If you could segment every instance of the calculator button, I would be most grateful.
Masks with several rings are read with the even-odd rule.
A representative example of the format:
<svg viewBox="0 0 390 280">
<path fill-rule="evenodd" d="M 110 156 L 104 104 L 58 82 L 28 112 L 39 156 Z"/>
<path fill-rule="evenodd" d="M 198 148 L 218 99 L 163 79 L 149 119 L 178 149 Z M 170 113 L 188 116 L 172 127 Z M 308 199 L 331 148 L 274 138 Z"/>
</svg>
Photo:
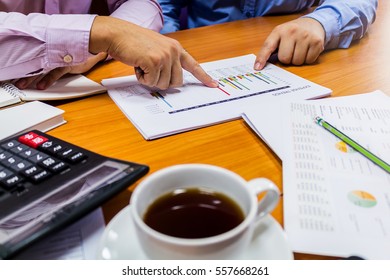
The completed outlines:
<svg viewBox="0 0 390 280">
<path fill-rule="evenodd" d="M 11 149 L 15 147 L 19 146 L 19 142 L 15 140 L 10 140 L 12 141 L 9 141 L 1 145 L 1 147 L 2 147 L 7 150 Z"/>
<path fill-rule="evenodd" d="M 19 172 L 31 167 L 33 165 L 29 162 L 24 160 L 20 160 L 22 161 L 19 161 L 14 164 L 9 166 L 9 168 L 15 171 L 15 172 Z"/>
<path fill-rule="evenodd" d="M 61 161 L 50 157 L 46 158 L 46 159 L 39 163 L 39 165 L 45 169 L 47 169 L 52 172 L 54 173 L 58 173 L 68 168 L 68 165 Z"/>
<path fill-rule="evenodd" d="M 47 170 L 43 170 L 29 177 L 29 179 L 35 183 L 37 183 L 41 182 L 51 176 L 51 172 L 50 174 Z"/>
<path fill-rule="evenodd" d="M 58 154 L 61 157 L 66 158 L 75 152 L 74 151 L 72 148 L 67 148 L 65 149 Z"/>
<path fill-rule="evenodd" d="M 13 173 L 11 170 L 4 168 L 1 170 L 0 171 L 0 184 L 6 189 L 10 189 L 14 186 L 23 181 L 23 179 L 20 175 Z"/>
<path fill-rule="evenodd" d="M 4 161 L 12 155 L 8 152 L 4 151 L 3 151 L 1 152 L 0 153 L 0 161 L 2 162 Z"/>
<path fill-rule="evenodd" d="M 39 167 L 35 165 L 33 165 L 30 167 L 25 169 L 20 173 L 23 175 L 27 177 L 29 177 L 37 173 L 43 171 L 41 170 L 44 170 Z"/>
<path fill-rule="evenodd" d="M 24 158 L 29 158 L 33 156 L 38 153 L 38 151 L 27 146 L 26 145 L 27 149 L 25 149 L 21 152 L 18 155 Z"/>
<path fill-rule="evenodd" d="M 47 158 L 41 161 L 40 161 L 39 165 L 45 168 L 47 168 L 51 166 L 56 163 L 56 160 L 50 157 L 47 157 Z"/>
<path fill-rule="evenodd" d="M 28 145 L 29 142 L 36 137 L 38 137 L 38 134 L 37 134 L 33 132 L 28 132 L 30 133 L 27 133 L 23 135 L 18 138 L 19 142 L 23 143 L 24 144 Z"/>
<path fill-rule="evenodd" d="M 68 147 L 64 147 L 64 149 L 59 152 L 58 155 L 61 158 L 70 163 L 77 163 L 87 158 L 87 156 L 82 152 L 72 148 Z"/>
<path fill-rule="evenodd" d="M 38 163 L 46 159 L 47 157 L 48 159 L 48 155 L 40 152 L 35 153 L 33 156 L 32 156 L 27 159 L 35 163 Z"/>
<path fill-rule="evenodd" d="M 12 176 L 4 180 L 3 182 L 5 185 L 5 186 L 9 188 L 14 186 L 23 181 L 23 178 L 21 176 L 17 174 L 13 174 Z"/>
<path fill-rule="evenodd" d="M 12 175 L 12 172 L 9 170 L 5 168 L 0 168 L 0 180 L 2 180 Z"/>
<path fill-rule="evenodd" d="M 37 148 L 38 147 L 47 141 L 48 141 L 48 138 L 39 135 L 33 132 L 31 132 L 19 137 L 19 141 L 24 144 L 33 148 Z"/>
<path fill-rule="evenodd" d="M 69 166 L 65 163 L 61 161 L 57 162 L 57 163 L 53 165 L 48 168 L 50 171 L 54 173 L 58 173 L 69 168 Z"/>
<path fill-rule="evenodd" d="M 11 155 L 6 158 L 2 160 L 3 165 L 10 167 L 16 167 L 17 169 L 17 165 L 22 162 L 23 162 L 23 159 L 15 155 Z"/>
<path fill-rule="evenodd" d="M 51 154 L 55 155 L 59 153 L 66 148 L 62 145 L 53 141 L 48 141 L 44 143 L 39 147 L 40 150 L 48 153 Z"/>
<path fill-rule="evenodd" d="M 23 144 L 18 143 L 20 144 L 10 149 L 11 152 L 18 154 L 29 149 L 31 149 L 31 148 Z"/>
<path fill-rule="evenodd" d="M 66 158 L 70 161 L 70 162 L 75 163 L 79 162 L 87 158 L 87 157 L 84 153 L 80 152 L 77 152 L 73 154 Z"/>
</svg>

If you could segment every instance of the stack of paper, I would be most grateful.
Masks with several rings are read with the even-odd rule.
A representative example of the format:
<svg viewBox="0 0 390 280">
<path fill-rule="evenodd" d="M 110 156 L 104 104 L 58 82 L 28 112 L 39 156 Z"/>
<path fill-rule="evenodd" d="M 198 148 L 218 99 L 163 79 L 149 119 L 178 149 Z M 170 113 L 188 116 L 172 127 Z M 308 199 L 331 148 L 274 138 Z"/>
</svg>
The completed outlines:
<svg viewBox="0 0 390 280">
<path fill-rule="evenodd" d="M 385 161 L 390 163 L 390 99 L 383 92 L 377 91 L 372 93 L 310 101 L 274 102 L 261 103 L 250 109 L 246 107 L 244 117 L 264 141 L 270 145 L 283 161 L 284 225 L 293 250 L 299 252 L 345 257 L 355 255 L 369 259 L 390 259 L 390 174 L 347 145 L 313 121 L 315 116 L 320 116 Z"/>
</svg>

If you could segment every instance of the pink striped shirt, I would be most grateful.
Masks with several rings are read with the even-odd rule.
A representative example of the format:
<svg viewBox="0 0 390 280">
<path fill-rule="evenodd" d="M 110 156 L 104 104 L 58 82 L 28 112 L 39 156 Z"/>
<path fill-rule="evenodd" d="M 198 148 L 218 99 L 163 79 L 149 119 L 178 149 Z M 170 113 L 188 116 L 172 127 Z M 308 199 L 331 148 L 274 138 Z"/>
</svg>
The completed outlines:
<svg viewBox="0 0 390 280">
<path fill-rule="evenodd" d="M 5 80 L 25 77 L 47 72 L 55 68 L 83 63 L 90 55 L 89 50 L 89 38 L 91 25 L 96 15 L 88 14 L 92 0 L 67 0 L 63 1 L 57 0 L 0 0 L 0 80 Z M 158 4 L 153 0 L 106 0 L 111 15 L 159 32 L 162 27 L 162 13 Z"/>
</svg>

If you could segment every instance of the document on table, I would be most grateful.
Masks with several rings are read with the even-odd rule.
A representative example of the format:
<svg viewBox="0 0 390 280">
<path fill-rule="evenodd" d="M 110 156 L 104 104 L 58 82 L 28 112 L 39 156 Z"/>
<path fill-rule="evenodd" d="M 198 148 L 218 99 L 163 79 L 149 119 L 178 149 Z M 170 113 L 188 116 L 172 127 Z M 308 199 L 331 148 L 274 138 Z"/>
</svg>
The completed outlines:
<svg viewBox="0 0 390 280">
<path fill-rule="evenodd" d="M 286 117 L 286 112 L 284 112 L 283 102 L 274 100 L 272 101 L 264 102 L 253 104 L 242 109 L 243 113 L 242 116 L 245 121 L 262 140 L 277 154 L 279 158 L 283 160 L 283 150 L 284 142 L 282 125 L 283 121 Z M 382 104 L 382 102 L 388 102 L 389 96 L 379 90 L 373 92 L 348 96 L 311 100 L 310 103 L 318 103 L 322 105 L 336 106 L 341 105 L 351 105 L 364 106 L 371 103 L 376 104 Z"/>
<path fill-rule="evenodd" d="M 140 85 L 134 76 L 123 77 L 103 80 L 102 84 L 107 87 L 109 95 L 140 132 L 147 139 L 153 139 L 227 121 L 241 117 L 242 108 L 254 103 L 259 103 L 269 100 L 300 100 L 317 98 L 330 95 L 331 90 L 302 78 L 269 63 L 262 71 L 253 71 L 253 65 L 255 58 L 254 54 L 206 63 L 201 65 L 214 79 L 219 81 L 219 88 L 209 88 L 203 85 L 188 72 L 184 71 L 184 87 L 162 91 L 154 90 Z"/>
<path fill-rule="evenodd" d="M 105 228 L 104 217 L 100 207 L 80 220 L 55 234 L 44 239 L 35 244 L 18 255 L 15 259 L 28 260 L 89 260 L 96 259 L 98 244 Z"/>
<path fill-rule="evenodd" d="M 313 121 L 315 116 L 320 116 L 366 148 L 387 162 L 390 162 L 390 99 L 381 92 L 375 92 L 365 95 L 335 98 L 315 101 L 302 101 L 284 102 L 281 106 L 281 133 L 284 145 L 282 149 L 278 148 L 283 161 L 284 226 L 293 250 L 299 252 L 345 257 L 355 255 L 370 259 L 390 259 L 390 174 L 379 167 L 351 148 Z M 267 138 L 267 142 L 271 142 L 274 137 Z"/>
</svg>

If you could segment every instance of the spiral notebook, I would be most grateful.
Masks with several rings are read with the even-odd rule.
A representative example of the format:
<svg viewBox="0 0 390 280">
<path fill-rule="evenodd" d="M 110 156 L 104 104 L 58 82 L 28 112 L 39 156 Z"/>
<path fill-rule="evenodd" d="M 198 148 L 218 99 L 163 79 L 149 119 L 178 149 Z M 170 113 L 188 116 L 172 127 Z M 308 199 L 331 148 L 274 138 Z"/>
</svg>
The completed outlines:
<svg viewBox="0 0 390 280">
<path fill-rule="evenodd" d="M 21 95 L 21 91 L 17 88 L 11 84 L 5 83 L 1 83 L 0 86 L 0 108 L 3 107 L 21 102 L 21 100 L 19 96 L 20 93 Z"/>
<path fill-rule="evenodd" d="M 20 90 L 11 83 L 0 83 L 0 108 L 10 105 L 20 103 L 24 101 L 47 100 L 58 100 L 76 98 L 87 96 L 104 92 L 106 91 L 105 87 L 81 75 L 73 75 L 61 79 L 54 83 L 52 86 L 45 90 L 30 89 Z"/>
</svg>

